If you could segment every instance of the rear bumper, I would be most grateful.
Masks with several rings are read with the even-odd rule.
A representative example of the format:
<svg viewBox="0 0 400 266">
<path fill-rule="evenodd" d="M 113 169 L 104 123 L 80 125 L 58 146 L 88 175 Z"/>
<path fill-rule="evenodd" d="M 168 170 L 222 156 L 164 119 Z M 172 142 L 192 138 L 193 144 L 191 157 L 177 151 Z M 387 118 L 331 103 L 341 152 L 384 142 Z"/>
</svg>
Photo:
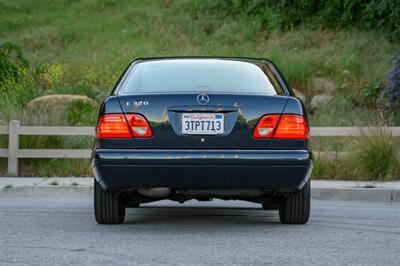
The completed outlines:
<svg viewBox="0 0 400 266">
<path fill-rule="evenodd" d="M 184 188 L 256 188 L 286 190 L 300 189 L 309 179 L 312 167 L 312 154 L 306 150 L 150 150 L 98 149 L 93 152 L 92 165 L 95 177 L 105 189 L 137 187 L 161 187 Z"/>
</svg>

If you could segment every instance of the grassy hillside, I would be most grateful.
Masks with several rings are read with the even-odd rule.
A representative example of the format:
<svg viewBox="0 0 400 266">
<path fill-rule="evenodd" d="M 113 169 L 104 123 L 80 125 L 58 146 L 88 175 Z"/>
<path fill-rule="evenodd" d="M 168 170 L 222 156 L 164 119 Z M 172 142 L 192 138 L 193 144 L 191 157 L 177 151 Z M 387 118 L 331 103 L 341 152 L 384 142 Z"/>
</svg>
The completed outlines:
<svg viewBox="0 0 400 266">
<path fill-rule="evenodd" d="M 227 6 L 216 6 L 211 10 L 203 1 L 167 0 L 128 1 L 98 0 L 60 0 L 52 1 L 0 0 L 0 44 L 9 41 L 21 47 L 30 67 L 22 69 L 19 81 L 7 80 L 0 85 L 0 92 L 3 96 L 0 102 L 0 123 L 6 123 L 11 119 L 21 119 L 24 124 L 71 125 L 71 120 L 56 117 L 52 114 L 33 115 L 25 110 L 26 103 L 36 96 L 55 93 L 84 94 L 99 102 L 107 95 L 126 65 L 136 57 L 186 55 L 244 56 L 269 58 L 279 65 L 292 87 L 306 94 L 309 101 L 314 94 L 323 93 L 315 83 L 316 77 L 334 84 L 334 100 L 310 116 L 311 125 L 334 126 L 378 125 L 383 124 L 400 125 L 400 113 L 382 116 L 378 109 L 380 92 L 384 87 L 387 73 L 393 66 L 394 59 L 400 54 L 400 43 L 386 31 L 374 30 L 363 30 L 358 27 L 344 27 L 340 28 L 324 27 L 317 21 L 291 26 L 279 27 L 281 19 L 271 10 L 265 11 L 261 20 L 259 13 L 246 12 L 240 13 L 228 12 Z M 72 161 L 45 160 L 26 160 L 22 165 L 27 174 L 70 174 L 71 165 L 81 165 Z M 27 138 L 21 140 L 24 147 L 90 147 L 90 139 L 75 141 L 62 138 Z M 84 119 L 78 124 L 93 125 L 96 114 L 95 109 L 90 115 L 92 119 Z M 87 166 L 74 168 L 80 174 L 91 173 Z M 332 143 L 318 142 L 318 146 L 336 146 Z M 6 146 L 6 139 L 0 139 L 0 146 Z"/>
<path fill-rule="evenodd" d="M 29 62 L 35 67 L 35 72 L 48 73 L 51 85 L 37 84 L 39 94 L 58 93 L 82 93 L 99 100 L 107 94 L 121 72 L 132 59 L 141 56 L 188 55 L 215 55 L 264 57 L 272 59 L 279 65 L 293 87 L 310 95 L 314 95 L 311 79 L 316 76 L 332 80 L 337 88 L 336 93 L 349 99 L 337 98 L 328 109 L 342 112 L 339 119 L 333 119 L 329 110 L 311 120 L 313 124 L 331 125 L 335 124 L 344 125 L 365 124 L 367 119 L 376 120 L 374 108 L 364 109 L 369 105 L 351 100 L 360 94 L 363 89 L 371 84 L 383 81 L 400 50 L 399 42 L 391 42 L 381 33 L 371 31 L 345 30 L 327 30 L 316 27 L 301 27 L 284 31 L 270 30 L 268 26 L 260 26 L 256 17 L 248 16 L 221 16 L 201 8 L 196 8 L 200 1 L 113 1 L 109 0 L 63 1 L 26 1 L 20 0 L 10 1 L 0 0 L 0 40 L 12 42 L 22 47 Z M 345 113 L 361 106 L 360 112 L 350 115 Z"/>
</svg>

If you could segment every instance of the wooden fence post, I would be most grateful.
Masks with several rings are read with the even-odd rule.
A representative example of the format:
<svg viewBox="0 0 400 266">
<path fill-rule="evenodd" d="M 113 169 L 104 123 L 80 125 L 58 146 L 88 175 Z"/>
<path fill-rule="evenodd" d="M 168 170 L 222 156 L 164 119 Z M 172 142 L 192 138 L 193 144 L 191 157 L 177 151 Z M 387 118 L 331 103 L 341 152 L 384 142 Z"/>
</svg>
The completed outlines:
<svg viewBox="0 0 400 266">
<path fill-rule="evenodd" d="M 15 120 L 11 120 L 9 124 L 9 133 L 8 154 L 8 175 L 11 176 L 18 176 L 19 172 L 18 169 L 18 162 L 19 140 L 19 135 L 20 121 Z"/>
</svg>

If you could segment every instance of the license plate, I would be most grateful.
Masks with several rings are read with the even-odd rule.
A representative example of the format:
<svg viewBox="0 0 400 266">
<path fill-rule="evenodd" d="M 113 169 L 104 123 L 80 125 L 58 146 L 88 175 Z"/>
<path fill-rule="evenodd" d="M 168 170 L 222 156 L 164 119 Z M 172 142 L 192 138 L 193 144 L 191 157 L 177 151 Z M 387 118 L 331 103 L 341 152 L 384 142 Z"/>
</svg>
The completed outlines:
<svg viewBox="0 0 400 266">
<path fill-rule="evenodd" d="M 223 134 L 224 130 L 224 115 L 220 113 L 182 113 L 182 134 L 205 135 L 212 135 Z"/>
</svg>

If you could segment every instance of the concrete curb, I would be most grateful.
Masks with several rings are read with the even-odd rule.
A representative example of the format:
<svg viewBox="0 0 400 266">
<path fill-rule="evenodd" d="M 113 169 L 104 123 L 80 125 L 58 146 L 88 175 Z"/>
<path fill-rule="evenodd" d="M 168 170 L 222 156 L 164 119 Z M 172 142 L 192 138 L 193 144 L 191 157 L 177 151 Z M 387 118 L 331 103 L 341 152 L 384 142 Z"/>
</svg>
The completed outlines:
<svg viewBox="0 0 400 266">
<path fill-rule="evenodd" d="M 312 188 L 312 198 L 319 200 L 342 201 L 372 202 L 391 203 L 400 203 L 400 190 L 395 189 L 379 188 Z"/>
<path fill-rule="evenodd" d="M 25 186 L 19 186 L 21 187 L 4 188 L 0 190 L 0 198 L 19 197 L 92 197 L 93 193 L 93 188 L 85 186 L 29 186 L 23 187 Z"/>
<path fill-rule="evenodd" d="M 400 189 L 376 188 L 320 188 L 312 188 L 312 198 L 319 200 L 342 201 L 370 202 L 391 203 L 400 203 Z M 66 186 L 63 185 L 59 186 L 20 186 L 0 189 L 0 198 L 21 197 L 92 197 L 93 193 L 93 187 L 89 186 Z"/>
</svg>

